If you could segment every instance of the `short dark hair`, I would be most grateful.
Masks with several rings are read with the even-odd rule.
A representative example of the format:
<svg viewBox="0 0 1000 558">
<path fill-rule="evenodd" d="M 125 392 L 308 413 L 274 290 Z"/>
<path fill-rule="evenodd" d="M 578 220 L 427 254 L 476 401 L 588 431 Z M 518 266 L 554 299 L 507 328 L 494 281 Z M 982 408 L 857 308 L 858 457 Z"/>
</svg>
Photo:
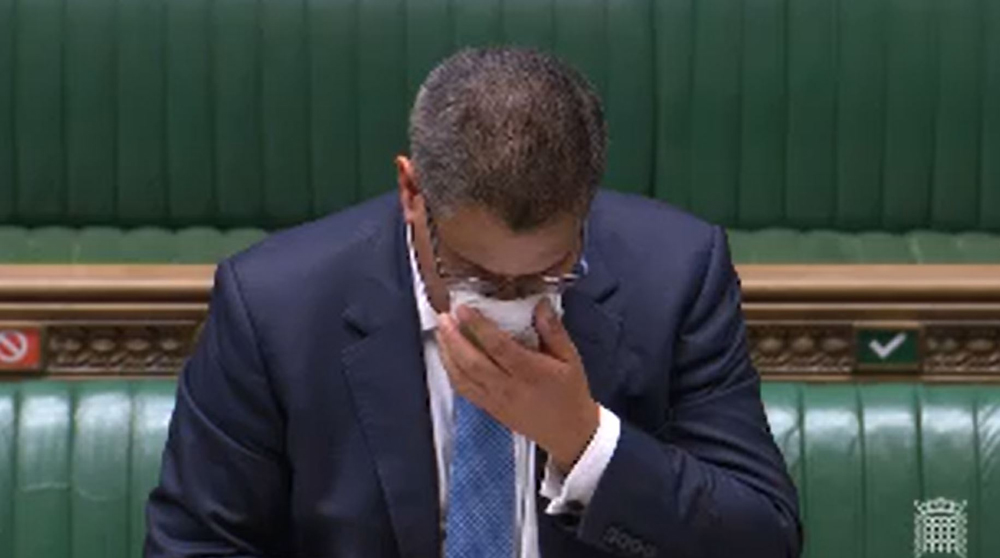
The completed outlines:
<svg viewBox="0 0 1000 558">
<path fill-rule="evenodd" d="M 433 211 L 446 213 L 462 203 L 476 202 L 503 220 L 513 231 L 535 228 L 566 212 L 584 213 L 589 206 L 605 168 L 606 130 L 600 100 L 584 76 L 551 55 L 524 48 L 464 49 L 443 61 L 429 75 L 418 92 L 409 123 L 411 154 L 418 182 Z"/>
</svg>

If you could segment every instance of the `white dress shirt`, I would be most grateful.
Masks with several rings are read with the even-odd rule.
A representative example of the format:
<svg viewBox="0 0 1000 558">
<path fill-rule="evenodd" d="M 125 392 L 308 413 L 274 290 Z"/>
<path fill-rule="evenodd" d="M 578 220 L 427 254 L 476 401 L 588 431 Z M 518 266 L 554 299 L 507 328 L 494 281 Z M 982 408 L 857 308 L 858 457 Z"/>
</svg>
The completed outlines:
<svg viewBox="0 0 1000 558">
<path fill-rule="evenodd" d="M 428 301 L 413 251 L 410 230 L 407 231 L 414 292 L 421 328 L 437 465 L 442 533 L 447 512 L 448 477 L 454 437 L 453 405 L 453 389 L 441 360 L 434 332 L 437 326 L 437 314 Z M 599 428 L 570 473 L 564 477 L 552 463 L 547 463 L 542 485 L 537 492 L 551 501 L 545 511 L 551 515 L 569 513 L 571 501 L 585 507 L 589 504 L 598 484 L 614 453 L 620 434 L 620 419 L 602 406 L 600 410 Z M 516 432 L 514 438 L 516 491 L 515 552 L 518 558 L 539 558 L 539 552 L 537 536 L 535 455 L 535 443 Z"/>
</svg>

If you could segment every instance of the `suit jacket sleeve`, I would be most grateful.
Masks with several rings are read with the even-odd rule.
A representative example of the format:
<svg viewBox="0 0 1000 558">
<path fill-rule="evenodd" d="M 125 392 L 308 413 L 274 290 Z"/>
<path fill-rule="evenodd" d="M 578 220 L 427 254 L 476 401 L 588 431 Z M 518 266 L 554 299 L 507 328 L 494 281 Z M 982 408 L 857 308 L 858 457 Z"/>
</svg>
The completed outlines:
<svg viewBox="0 0 1000 558">
<path fill-rule="evenodd" d="M 269 383 L 262 351 L 255 336 L 252 318 L 240 292 L 239 282 L 231 264 L 225 261 L 218 267 L 210 312 L 198 346 L 180 378 L 168 441 L 164 451 L 160 483 L 151 494 L 147 507 L 147 532 L 145 552 L 147 558 L 200 556 L 255 557 L 290 555 L 284 541 L 289 480 L 287 468 L 282 457 L 282 415 Z"/>
<path fill-rule="evenodd" d="M 617 448 L 578 527 L 578 535 L 585 542 L 620 555 L 722 558 L 771 558 L 799 556 L 801 540 L 795 491 L 769 430 L 759 394 L 759 378 L 750 361 L 740 303 L 740 285 L 729 256 L 725 234 L 716 227 L 698 293 L 689 306 L 675 346 L 674 368 L 670 370 L 669 419 L 655 431 L 641 430 L 624 420 Z"/>
</svg>

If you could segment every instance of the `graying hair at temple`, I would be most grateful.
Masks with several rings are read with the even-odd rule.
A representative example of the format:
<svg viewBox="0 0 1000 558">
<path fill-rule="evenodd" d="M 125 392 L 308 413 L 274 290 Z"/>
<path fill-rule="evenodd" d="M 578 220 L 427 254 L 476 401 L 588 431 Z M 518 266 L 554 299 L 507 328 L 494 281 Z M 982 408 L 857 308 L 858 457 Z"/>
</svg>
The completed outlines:
<svg viewBox="0 0 1000 558">
<path fill-rule="evenodd" d="M 434 212 L 446 214 L 460 204 L 473 203 L 483 206 L 516 231 L 538 227 L 567 212 L 585 213 L 605 169 L 606 131 L 600 99 L 586 80 L 579 73 L 552 56 L 528 49 L 512 48 L 463 49 L 437 66 L 420 88 L 410 117 L 411 154 L 418 182 Z"/>
</svg>

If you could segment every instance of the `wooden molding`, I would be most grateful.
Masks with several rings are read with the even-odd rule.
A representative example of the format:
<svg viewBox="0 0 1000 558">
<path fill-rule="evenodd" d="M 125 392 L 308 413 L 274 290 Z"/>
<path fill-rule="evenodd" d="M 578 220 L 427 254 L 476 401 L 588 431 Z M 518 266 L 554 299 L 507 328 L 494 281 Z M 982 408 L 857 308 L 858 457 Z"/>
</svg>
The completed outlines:
<svg viewBox="0 0 1000 558">
<path fill-rule="evenodd" d="M 1000 265 L 753 265 L 736 266 L 742 282 L 744 300 L 749 303 L 788 302 L 910 302 L 1000 302 Z M 139 301 L 207 301 L 216 266 L 206 265 L 0 265 L 0 302 L 24 300 Z"/>
<path fill-rule="evenodd" d="M 38 302 L 53 303 L 76 302 L 99 303 L 191 303 L 206 304 L 212 284 L 215 266 L 200 265 L 0 265 L 0 304 Z"/>
<path fill-rule="evenodd" d="M 1000 381 L 1000 266 L 850 265 L 739 265 L 751 355 L 763 377 L 817 381 L 919 379 L 923 381 Z M 192 347 L 207 308 L 215 266 L 159 265 L 98 266 L 53 265 L 49 266 L 0 266 L 0 331 L 14 327 L 36 327 L 41 333 L 41 363 L 36 370 L 3 370 L 0 361 L 0 377 L 20 377 L 42 375 L 85 378 L 109 376 L 158 375 L 175 373 Z M 858 332 L 897 324 L 917 339 L 920 362 L 870 367 L 858 361 Z"/>
<path fill-rule="evenodd" d="M 1000 303 L 1000 265 L 744 265 L 737 268 L 742 281 L 744 299 L 748 303 L 829 303 L 836 302 L 885 304 L 890 303 L 956 303 L 960 302 L 981 303 Z"/>
</svg>

